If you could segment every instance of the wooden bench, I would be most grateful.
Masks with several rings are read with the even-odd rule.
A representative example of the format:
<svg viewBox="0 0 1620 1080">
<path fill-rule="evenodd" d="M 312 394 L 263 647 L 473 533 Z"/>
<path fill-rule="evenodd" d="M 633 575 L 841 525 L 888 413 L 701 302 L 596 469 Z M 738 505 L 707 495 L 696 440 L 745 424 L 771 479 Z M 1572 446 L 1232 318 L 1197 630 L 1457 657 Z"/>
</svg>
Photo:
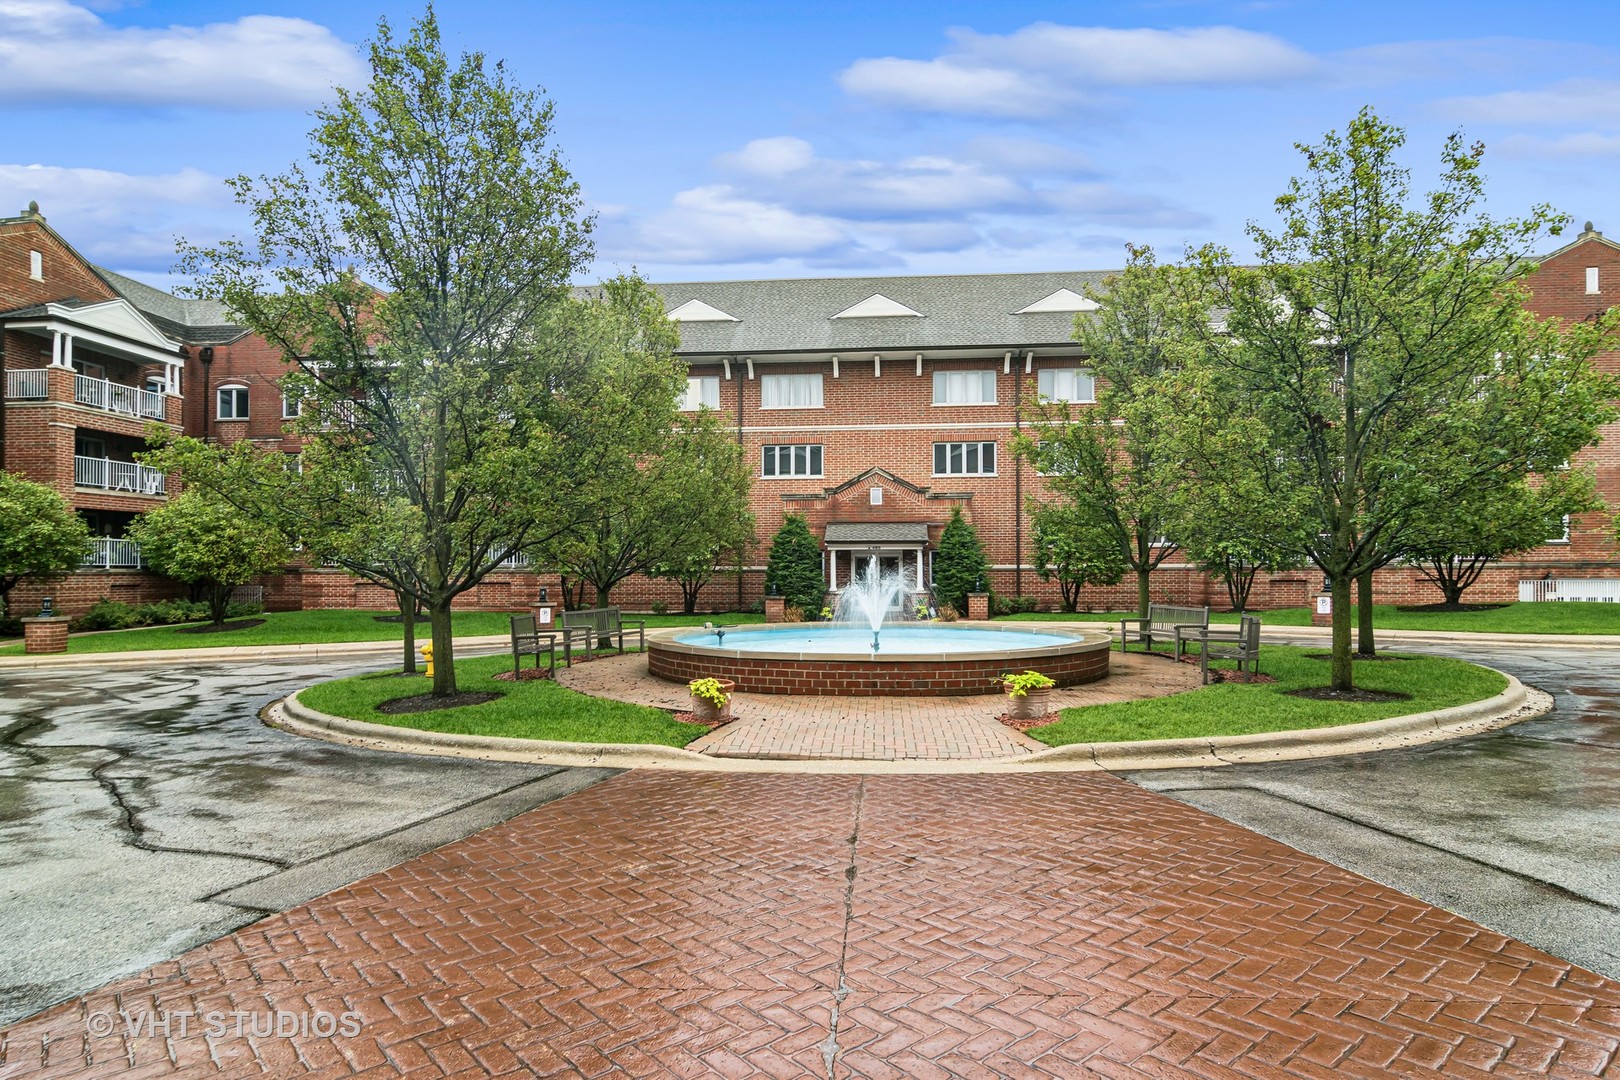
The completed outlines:
<svg viewBox="0 0 1620 1080">
<path fill-rule="evenodd" d="M 591 657 L 595 648 L 605 648 L 615 645 L 622 652 L 626 651 L 626 634 L 632 631 L 636 634 L 639 648 L 645 649 L 645 620 L 624 620 L 617 606 L 595 609 L 565 610 L 560 617 L 565 646 L 565 657 L 570 653 L 574 635 L 583 637 L 587 660 Z"/>
<path fill-rule="evenodd" d="M 541 654 L 548 656 L 550 674 L 555 677 L 557 633 L 538 630 L 536 615 L 512 615 L 511 622 L 511 645 L 514 663 L 514 678 L 518 676 L 521 669 L 521 655 L 532 655 L 536 658 L 534 666 L 537 671 Z M 565 655 L 567 650 L 567 643 L 565 638 Z"/>
<path fill-rule="evenodd" d="M 1200 607 L 1150 604 L 1148 618 L 1134 617 L 1121 620 L 1121 651 L 1124 652 L 1134 624 L 1137 641 L 1146 645 L 1151 653 L 1155 638 L 1168 641 L 1174 638 L 1177 627 L 1208 627 L 1209 610 L 1208 606 Z"/>
<path fill-rule="evenodd" d="M 1187 636 L 1187 642 L 1197 641 L 1201 649 L 1200 665 L 1203 683 L 1209 683 L 1209 663 L 1213 660 L 1236 660 L 1236 671 L 1243 674 L 1248 667 L 1244 682 L 1250 682 L 1258 671 L 1261 621 L 1258 616 L 1241 616 L 1238 628 L 1206 628 Z M 1178 648 L 1181 639 L 1178 634 Z"/>
</svg>

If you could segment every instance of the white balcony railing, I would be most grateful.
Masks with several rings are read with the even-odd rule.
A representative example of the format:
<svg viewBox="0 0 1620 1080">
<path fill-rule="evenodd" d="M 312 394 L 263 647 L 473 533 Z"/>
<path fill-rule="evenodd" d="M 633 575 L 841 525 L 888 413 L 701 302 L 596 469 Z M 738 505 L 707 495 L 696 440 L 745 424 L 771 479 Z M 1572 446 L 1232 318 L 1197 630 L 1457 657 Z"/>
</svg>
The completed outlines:
<svg viewBox="0 0 1620 1080">
<path fill-rule="evenodd" d="M 1519 598 L 1521 602 L 1620 602 L 1620 579 L 1547 578 L 1523 580 L 1519 581 Z"/>
<path fill-rule="evenodd" d="M 49 397 L 48 370 L 43 368 L 35 368 L 6 371 L 5 395 L 7 399 L 20 400 L 43 400 Z"/>
<path fill-rule="evenodd" d="M 140 545 L 134 541 L 125 539 L 100 537 L 92 539 L 93 547 L 83 560 L 82 565 L 87 568 L 118 569 L 133 569 L 142 567 Z"/>
<path fill-rule="evenodd" d="M 164 394 L 105 380 L 76 374 L 74 394 L 76 403 L 136 417 L 160 420 L 167 419 Z"/>
<path fill-rule="evenodd" d="M 165 495 L 165 479 L 162 472 L 131 462 L 116 461 L 104 458 L 75 456 L 75 486 L 152 495 Z"/>
</svg>

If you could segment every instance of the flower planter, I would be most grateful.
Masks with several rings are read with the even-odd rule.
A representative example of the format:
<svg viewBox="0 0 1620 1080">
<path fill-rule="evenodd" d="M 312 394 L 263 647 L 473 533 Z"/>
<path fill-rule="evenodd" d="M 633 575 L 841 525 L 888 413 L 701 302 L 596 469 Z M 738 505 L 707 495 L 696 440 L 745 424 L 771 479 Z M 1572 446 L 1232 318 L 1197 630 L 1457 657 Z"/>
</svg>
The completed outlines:
<svg viewBox="0 0 1620 1080">
<path fill-rule="evenodd" d="M 736 683 L 729 679 L 718 679 L 727 699 L 724 703 L 718 705 L 709 699 L 692 695 L 691 700 L 694 721 L 705 723 L 722 723 L 731 720 L 731 703 Z"/>
<path fill-rule="evenodd" d="M 1051 688 L 1030 689 L 1023 695 L 1007 694 L 1009 715 L 1017 719 L 1032 719 L 1047 715 L 1051 710 Z"/>
</svg>

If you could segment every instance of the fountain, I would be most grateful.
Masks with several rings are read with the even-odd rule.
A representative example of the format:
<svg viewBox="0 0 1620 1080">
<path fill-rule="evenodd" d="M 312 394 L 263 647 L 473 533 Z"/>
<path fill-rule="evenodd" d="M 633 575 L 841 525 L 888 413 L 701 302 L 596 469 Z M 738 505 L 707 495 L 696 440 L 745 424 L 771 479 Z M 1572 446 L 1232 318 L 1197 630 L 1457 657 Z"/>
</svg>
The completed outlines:
<svg viewBox="0 0 1620 1080">
<path fill-rule="evenodd" d="M 899 574 L 880 574 L 877 560 L 872 558 L 865 573 L 840 594 L 832 622 L 722 627 L 706 623 L 703 628 L 650 637 L 647 649 L 651 674 L 682 684 L 699 677 L 721 676 L 734 680 L 739 691 L 762 693 L 867 696 L 950 696 L 999 693 L 1002 673 L 1035 668 L 1065 687 L 1107 677 L 1111 638 L 1105 633 L 1046 628 L 1035 630 L 1004 624 L 922 624 L 887 620 L 898 598 L 922 593 Z"/>
</svg>

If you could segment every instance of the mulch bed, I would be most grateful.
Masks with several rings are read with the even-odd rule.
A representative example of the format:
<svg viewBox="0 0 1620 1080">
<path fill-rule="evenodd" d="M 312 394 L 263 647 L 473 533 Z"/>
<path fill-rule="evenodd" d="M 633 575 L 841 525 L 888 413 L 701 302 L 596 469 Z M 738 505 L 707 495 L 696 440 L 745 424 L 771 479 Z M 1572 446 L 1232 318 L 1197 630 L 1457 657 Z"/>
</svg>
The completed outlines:
<svg viewBox="0 0 1620 1080">
<path fill-rule="evenodd" d="M 1060 715 L 1056 710 L 1040 716 L 1027 718 L 1014 717 L 1009 713 L 1000 714 L 997 719 L 1001 723 L 1020 732 L 1026 732 L 1032 728 L 1054 723 L 1060 719 Z"/>
<path fill-rule="evenodd" d="M 1436 603 L 1423 605 L 1397 606 L 1396 611 L 1417 613 L 1432 612 L 1452 613 L 1459 612 L 1472 612 L 1501 609 L 1511 605 L 1504 603 L 1489 603 L 1448 605 L 1444 603 Z"/>
<path fill-rule="evenodd" d="M 695 713 L 688 711 L 676 711 L 672 713 L 672 718 L 677 722 L 694 724 L 713 730 L 725 726 L 735 720 L 735 716 L 709 720 L 698 718 Z"/>
<path fill-rule="evenodd" d="M 430 694 L 417 695 L 388 700 L 376 706 L 378 712 L 392 715 L 424 712 L 483 704 L 498 699 L 502 695 L 486 692 L 464 692 L 448 697 L 436 697 Z"/>
<path fill-rule="evenodd" d="M 219 625 L 207 624 L 177 628 L 175 632 L 186 634 L 202 634 L 235 631 L 256 627 L 264 624 L 266 619 L 247 619 L 228 622 Z"/>
<path fill-rule="evenodd" d="M 526 681 L 547 680 L 552 678 L 551 670 L 540 668 L 524 668 L 516 673 L 509 671 L 504 671 L 494 674 L 491 678 L 501 681 Z"/>
<path fill-rule="evenodd" d="M 1286 692 L 1288 695 L 1311 700 L 1353 703 L 1383 703 L 1397 701 L 1412 700 L 1412 695 L 1404 693 L 1356 689 L 1347 691 L 1340 691 L 1327 687 L 1314 687 Z"/>
</svg>

